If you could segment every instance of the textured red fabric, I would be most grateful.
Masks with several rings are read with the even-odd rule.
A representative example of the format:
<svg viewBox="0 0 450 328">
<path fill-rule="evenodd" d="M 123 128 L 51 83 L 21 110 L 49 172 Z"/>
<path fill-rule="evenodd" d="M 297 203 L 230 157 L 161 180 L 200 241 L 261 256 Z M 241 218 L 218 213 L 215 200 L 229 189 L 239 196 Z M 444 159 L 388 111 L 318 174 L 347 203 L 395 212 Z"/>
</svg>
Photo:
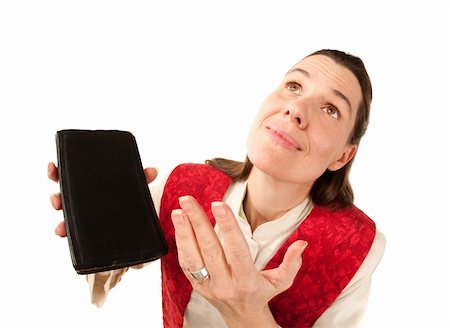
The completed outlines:
<svg viewBox="0 0 450 328">
<path fill-rule="evenodd" d="M 308 246 L 302 255 L 302 266 L 291 287 L 270 301 L 269 306 L 278 324 L 284 327 L 311 327 L 320 316 L 334 301 L 350 281 L 362 263 L 368 252 L 375 236 L 375 224 L 361 211 L 353 206 L 347 209 L 332 212 L 321 206 L 315 206 L 311 212 L 296 231 L 292 234 L 267 265 L 265 269 L 271 269 L 279 266 L 289 245 L 296 240 L 308 240 Z"/>
<path fill-rule="evenodd" d="M 333 302 L 349 282 L 360 266 L 368 252 L 375 236 L 375 223 L 355 206 L 340 211 L 331 211 L 324 207 L 316 205 L 299 227 L 280 248 L 264 269 L 271 269 L 279 266 L 289 245 L 299 239 L 308 241 L 308 246 L 303 254 L 303 264 L 291 287 L 271 300 L 269 305 L 277 323 L 283 327 L 310 327 Z M 182 164 L 172 172 L 166 184 L 161 202 L 160 217 L 163 230 L 169 245 L 169 253 L 162 258 L 162 278 L 163 318 L 165 327 L 182 327 L 184 312 L 188 304 L 192 288 L 178 264 L 173 225 L 170 218 L 171 210 L 179 208 L 178 198 L 184 195 L 191 195 L 196 198 L 206 211 L 213 225 L 215 221 L 211 212 L 210 203 L 221 199 L 232 181 L 229 177 L 209 165 L 197 164 Z"/>
<path fill-rule="evenodd" d="M 187 306 L 192 290 L 192 287 L 182 271 L 178 263 L 178 256 L 175 242 L 174 229 L 171 219 L 171 213 L 173 209 L 180 208 L 178 198 L 185 195 L 189 195 L 194 196 L 205 211 L 213 223 L 214 219 L 211 210 L 210 203 L 214 201 L 221 201 L 232 180 L 221 172 L 208 165 L 198 164 L 183 164 L 176 167 L 170 175 L 166 183 L 161 201 L 160 214 L 160 218 L 162 229 L 168 243 L 169 251 L 161 260 L 162 281 L 163 317 L 164 327 L 174 328 L 177 327 L 182 327 L 184 312 Z"/>
</svg>

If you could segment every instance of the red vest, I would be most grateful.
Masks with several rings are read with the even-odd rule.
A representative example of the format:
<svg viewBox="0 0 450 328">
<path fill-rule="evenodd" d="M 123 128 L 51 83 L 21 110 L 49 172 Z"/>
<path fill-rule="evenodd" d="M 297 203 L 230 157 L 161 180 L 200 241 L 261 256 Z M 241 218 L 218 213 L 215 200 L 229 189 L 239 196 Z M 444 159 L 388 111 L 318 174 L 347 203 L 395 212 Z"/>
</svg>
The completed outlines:
<svg viewBox="0 0 450 328">
<path fill-rule="evenodd" d="M 300 239 L 309 242 L 302 256 L 304 262 L 291 287 L 271 300 L 269 306 L 276 321 L 281 327 L 310 327 L 335 300 L 352 278 L 362 263 L 372 244 L 375 234 L 375 223 L 355 206 L 336 211 L 331 211 L 324 207 L 315 205 L 311 212 L 297 229 L 280 248 L 264 269 L 273 269 L 279 266 L 289 245 Z M 211 201 L 221 201 L 232 180 L 222 172 L 209 165 L 199 164 L 182 164 L 174 169 L 167 181 L 161 201 L 160 218 L 163 231 L 169 246 L 169 253 L 161 259 L 163 314 L 164 327 L 182 327 L 184 314 L 192 291 L 192 287 L 179 266 L 173 227 L 170 217 L 171 211 L 179 207 L 178 198 L 184 195 L 190 195 L 196 198 L 208 215 L 213 225 L 215 221 L 210 208 Z"/>
</svg>

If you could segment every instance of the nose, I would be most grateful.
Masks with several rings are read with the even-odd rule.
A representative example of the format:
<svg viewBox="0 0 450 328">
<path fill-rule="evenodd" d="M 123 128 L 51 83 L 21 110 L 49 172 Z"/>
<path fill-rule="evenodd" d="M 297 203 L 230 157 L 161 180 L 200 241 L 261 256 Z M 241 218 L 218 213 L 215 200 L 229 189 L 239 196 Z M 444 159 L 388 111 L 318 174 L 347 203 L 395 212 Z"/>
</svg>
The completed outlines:
<svg viewBox="0 0 450 328">
<path fill-rule="evenodd" d="M 290 119 L 296 123 L 299 127 L 302 127 L 302 122 L 304 126 L 304 119 L 301 118 L 300 115 L 295 115 L 291 109 L 287 109 L 285 113 L 286 115 L 290 117 Z"/>
<path fill-rule="evenodd" d="M 301 129 L 305 129 L 307 127 L 308 119 L 308 110 L 311 104 L 306 100 L 301 99 L 303 100 L 296 100 L 289 103 L 284 112 L 284 115 L 290 119 L 297 127 Z"/>
</svg>

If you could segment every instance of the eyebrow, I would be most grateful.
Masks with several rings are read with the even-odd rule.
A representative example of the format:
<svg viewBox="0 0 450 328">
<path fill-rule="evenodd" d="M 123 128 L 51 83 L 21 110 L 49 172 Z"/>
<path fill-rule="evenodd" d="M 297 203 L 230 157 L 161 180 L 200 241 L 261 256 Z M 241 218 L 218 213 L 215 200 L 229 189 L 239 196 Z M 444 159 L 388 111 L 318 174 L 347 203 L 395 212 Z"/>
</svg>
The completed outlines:
<svg viewBox="0 0 450 328">
<path fill-rule="evenodd" d="M 332 89 L 332 92 L 337 96 L 346 102 L 346 103 L 350 109 L 351 112 L 352 108 L 352 107 L 350 102 L 347 96 L 346 96 L 342 93 L 339 91 L 335 89 Z M 285 74 L 287 75 L 293 72 L 298 72 L 308 78 L 311 78 L 311 74 L 307 71 L 301 68 L 294 68 L 290 70 Z"/>
<path fill-rule="evenodd" d="M 310 78 L 311 76 L 309 72 L 301 68 L 294 68 L 290 70 L 285 74 L 287 75 L 293 72 L 297 71 L 301 73 L 307 77 Z"/>
</svg>

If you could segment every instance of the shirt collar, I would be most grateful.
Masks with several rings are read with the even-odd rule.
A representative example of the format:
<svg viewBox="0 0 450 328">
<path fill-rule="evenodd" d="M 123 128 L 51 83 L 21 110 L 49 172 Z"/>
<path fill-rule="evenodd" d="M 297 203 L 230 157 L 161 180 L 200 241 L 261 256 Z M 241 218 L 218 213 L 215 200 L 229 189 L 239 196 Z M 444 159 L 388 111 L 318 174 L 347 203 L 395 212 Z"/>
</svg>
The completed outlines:
<svg viewBox="0 0 450 328">
<path fill-rule="evenodd" d="M 247 188 L 247 180 L 235 182 L 228 196 L 228 203 L 234 214 L 245 235 L 249 236 L 253 239 L 259 241 L 269 240 L 277 237 L 278 235 L 290 232 L 291 233 L 297 228 L 310 212 L 313 206 L 312 200 L 308 197 L 299 204 L 288 211 L 281 217 L 271 221 L 264 223 L 257 227 L 253 233 L 243 210 L 243 201 L 245 197 Z"/>
</svg>

